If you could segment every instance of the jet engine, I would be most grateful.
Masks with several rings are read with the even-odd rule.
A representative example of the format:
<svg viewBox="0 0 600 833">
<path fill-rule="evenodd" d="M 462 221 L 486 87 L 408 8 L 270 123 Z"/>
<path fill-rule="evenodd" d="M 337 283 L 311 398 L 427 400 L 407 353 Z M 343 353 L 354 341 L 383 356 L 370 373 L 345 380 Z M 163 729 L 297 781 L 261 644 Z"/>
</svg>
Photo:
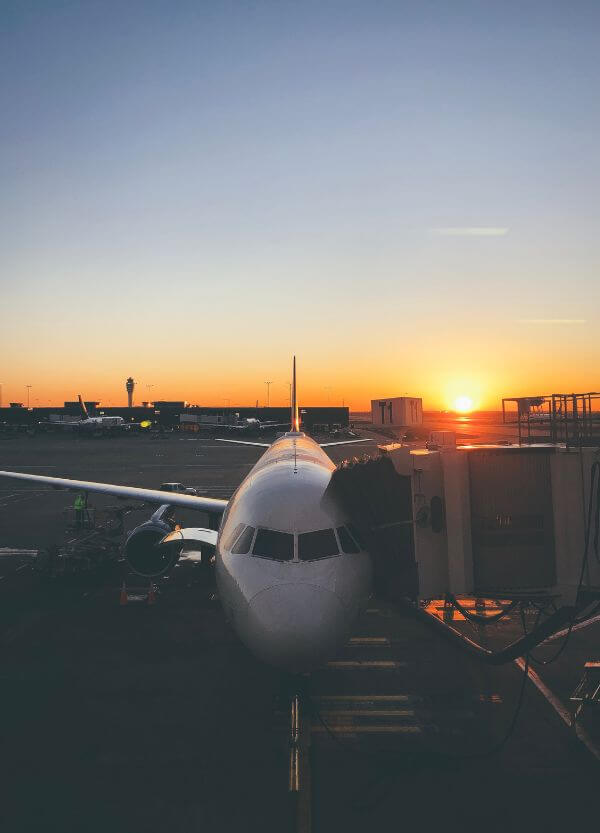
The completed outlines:
<svg viewBox="0 0 600 833">
<path fill-rule="evenodd" d="M 161 576 L 169 572 L 178 561 L 182 548 L 182 543 L 175 540 L 168 543 L 161 543 L 165 537 L 174 530 L 175 526 L 172 516 L 172 506 L 166 504 L 160 506 L 150 519 L 133 530 L 129 535 L 124 546 L 124 555 L 128 565 L 135 573 L 148 578 L 153 578 Z"/>
</svg>

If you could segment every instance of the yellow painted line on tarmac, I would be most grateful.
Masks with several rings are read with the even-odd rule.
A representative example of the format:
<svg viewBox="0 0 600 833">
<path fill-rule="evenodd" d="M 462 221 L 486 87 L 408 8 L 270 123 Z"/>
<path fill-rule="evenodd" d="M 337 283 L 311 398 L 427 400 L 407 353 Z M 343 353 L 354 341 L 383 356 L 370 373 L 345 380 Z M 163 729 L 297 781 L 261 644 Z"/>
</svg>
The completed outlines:
<svg viewBox="0 0 600 833">
<path fill-rule="evenodd" d="M 349 646 L 359 646 L 363 645 L 368 646 L 390 646 L 390 639 L 387 637 L 352 637 L 349 641 Z"/>
<path fill-rule="evenodd" d="M 412 699 L 409 695 L 323 695 L 312 698 L 318 702 L 333 702 L 340 701 L 363 702 L 407 702 Z"/>
<path fill-rule="evenodd" d="M 320 712 L 322 717 L 326 717 L 335 718 L 339 716 L 344 717 L 415 717 L 415 711 L 411 709 L 336 709 L 334 710 L 325 710 Z"/>
<path fill-rule="evenodd" d="M 406 667 L 407 663 L 400 661 L 378 661 L 356 660 L 350 660 L 346 661 L 331 661 L 327 663 L 327 668 L 334 670 L 393 670 L 399 668 Z"/>
<path fill-rule="evenodd" d="M 418 726 L 412 725 L 408 726 L 392 724 L 390 725 L 377 725 L 365 726 L 367 725 L 356 726 L 349 724 L 347 725 L 331 726 L 325 727 L 321 725 L 316 725 L 312 727 L 312 733 L 326 733 L 330 732 L 336 734 L 352 735 L 359 734 L 419 734 L 422 729 Z"/>
</svg>

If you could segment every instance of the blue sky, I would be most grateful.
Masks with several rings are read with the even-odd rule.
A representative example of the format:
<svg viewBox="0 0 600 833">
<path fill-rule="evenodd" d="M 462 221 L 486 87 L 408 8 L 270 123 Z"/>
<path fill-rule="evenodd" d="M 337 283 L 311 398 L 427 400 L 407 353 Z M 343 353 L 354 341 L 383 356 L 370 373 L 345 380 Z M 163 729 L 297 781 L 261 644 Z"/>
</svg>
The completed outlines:
<svg viewBox="0 0 600 833">
<path fill-rule="evenodd" d="M 163 393 L 214 402 L 226 395 L 253 402 L 264 378 L 281 378 L 281 399 L 293 349 L 303 358 L 313 402 L 323 398 L 325 385 L 360 407 L 371 397 L 409 390 L 437 406 L 458 384 L 486 405 L 512 393 L 598 387 L 598 310 L 599 76 L 597 3 L 407 3 L 3 2 L 0 6 L 0 263 L 5 396 L 18 397 L 26 376 L 43 399 L 72 397 L 74 385 L 109 398 L 129 373 L 158 385 Z M 503 234 L 439 233 L 492 227 Z"/>
</svg>

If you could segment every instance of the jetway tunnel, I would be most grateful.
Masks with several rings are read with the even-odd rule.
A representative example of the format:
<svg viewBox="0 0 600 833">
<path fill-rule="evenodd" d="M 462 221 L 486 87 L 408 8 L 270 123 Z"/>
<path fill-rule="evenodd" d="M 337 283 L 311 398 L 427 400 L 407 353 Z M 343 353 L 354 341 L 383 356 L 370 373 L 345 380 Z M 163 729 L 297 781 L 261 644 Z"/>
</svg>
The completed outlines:
<svg viewBox="0 0 600 833">
<path fill-rule="evenodd" d="M 416 598 L 418 591 L 418 577 L 414 542 L 412 477 L 398 473 L 389 457 L 382 456 L 346 461 L 336 468 L 332 480 L 332 487 L 366 544 L 373 557 L 374 589 L 377 595 L 382 598 L 398 599 L 407 597 Z"/>
<path fill-rule="evenodd" d="M 563 446 L 545 444 L 535 447 L 474 446 L 435 451 L 408 448 L 396 443 L 380 447 L 380 456 L 345 462 L 335 470 L 331 486 L 373 556 L 374 594 L 410 613 L 487 664 L 500 665 L 522 656 L 566 625 L 565 633 L 597 611 L 600 598 L 600 463 L 598 452 L 592 449 L 570 450 Z M 480 628 L 517 609 L 522 617 L 529 604 L 539 613 L 531 631 L 524 628 L 523 636 L 497 650 L 489 650 L 429 611 L 429 601 L 442 598 Z M 458 599 L 464 596 L 495 599 L 500 610 L 490 618 L 468 611 Z"/>
<path fill-rule="evenodd" d="M 599 454 L 593 449 L 574 451 L 558 445 L 518 446 L 474 446 L 437 450 L 413 449 L 396 443 L 380 447 L 380 456 L 347 461 L 339 465 L 332 477 L 332 488 L 373 554 L 375 593 L 383 598 L 420 600 L 473 594 L 504 599 L 535 595 L 552 597 L 557 604 L 573 605 L 581 592 L 600 595 L 600 560 L 589 555 L 581 581 L 592 467 Z"/>
</svg>

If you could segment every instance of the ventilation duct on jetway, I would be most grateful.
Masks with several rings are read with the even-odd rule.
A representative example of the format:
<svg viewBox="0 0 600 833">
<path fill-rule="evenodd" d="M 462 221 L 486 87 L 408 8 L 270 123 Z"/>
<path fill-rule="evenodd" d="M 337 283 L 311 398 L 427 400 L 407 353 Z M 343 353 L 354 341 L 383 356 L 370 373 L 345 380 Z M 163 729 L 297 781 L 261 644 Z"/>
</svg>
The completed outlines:
<svg viewBox="0 0 600 833">
<path fill-rule="evenodd" d="M 344 462 L 337 468 L 332 477 L 332 488 L 348 516 L 358 528 L 373 558 L 375 592 L 383 598 L 417 597 L 418 587 L 414 542 L 411 477 L 398 474 L 389 458 L 380 457 Z"/>
</svg>

